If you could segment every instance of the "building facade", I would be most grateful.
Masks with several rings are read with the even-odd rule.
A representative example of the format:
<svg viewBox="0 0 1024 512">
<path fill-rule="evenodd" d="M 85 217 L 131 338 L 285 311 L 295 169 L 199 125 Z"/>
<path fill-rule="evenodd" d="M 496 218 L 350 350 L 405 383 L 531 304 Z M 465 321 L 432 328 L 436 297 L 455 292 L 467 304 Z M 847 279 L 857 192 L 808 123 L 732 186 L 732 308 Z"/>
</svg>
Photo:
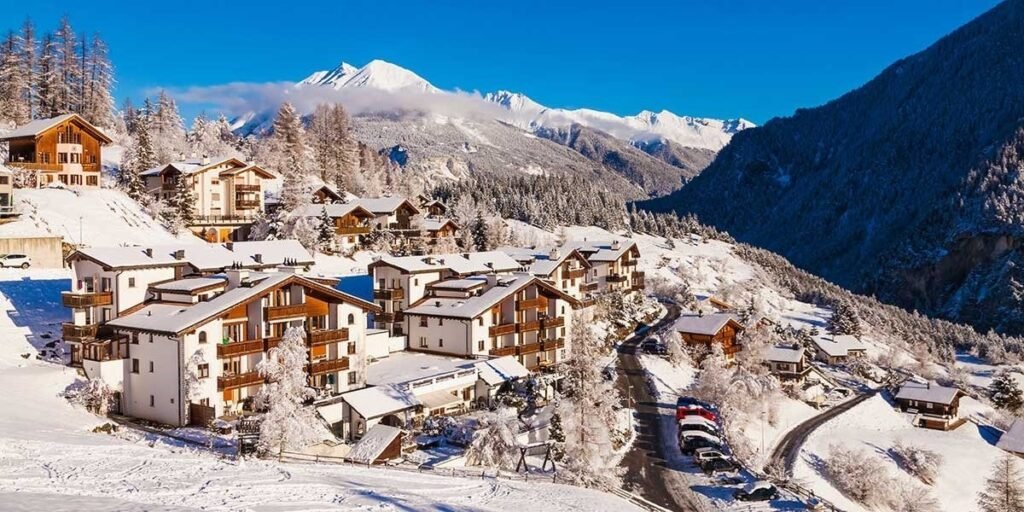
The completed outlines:
<svg viewBox="0 0 1024 512">
<path fill-rule="evenodd" d="M 66 114 L 57 117 L 32 121 L 0 137 L 0 141 L 8 144 L 7 166 L 16 169 L 24 169 L 35 173 L 37 186 L 42 187 L 52 183 L 61 183 L 65 185 L 96 187 L 100 186 L 102 159 L 102 146 L 113 142 L 108 136 L 77 114 Z"/>
</svg>

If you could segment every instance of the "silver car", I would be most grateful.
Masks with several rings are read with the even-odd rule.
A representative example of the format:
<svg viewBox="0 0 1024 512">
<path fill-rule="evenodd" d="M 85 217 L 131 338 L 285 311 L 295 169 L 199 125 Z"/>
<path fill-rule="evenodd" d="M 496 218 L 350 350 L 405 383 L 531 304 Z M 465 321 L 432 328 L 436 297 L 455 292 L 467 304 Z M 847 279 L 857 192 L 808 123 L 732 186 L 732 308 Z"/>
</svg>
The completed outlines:
<svg viewBox="0 0 1024 512">
<path fill-rule="evenodd" d="M 10 253 L 12 254 L 4 254 L 0 255 L 0 267 L 5 268 L 17 268 L 28 269 L 31 265 L 31 258 L 24 254 Z"/>
</svg>

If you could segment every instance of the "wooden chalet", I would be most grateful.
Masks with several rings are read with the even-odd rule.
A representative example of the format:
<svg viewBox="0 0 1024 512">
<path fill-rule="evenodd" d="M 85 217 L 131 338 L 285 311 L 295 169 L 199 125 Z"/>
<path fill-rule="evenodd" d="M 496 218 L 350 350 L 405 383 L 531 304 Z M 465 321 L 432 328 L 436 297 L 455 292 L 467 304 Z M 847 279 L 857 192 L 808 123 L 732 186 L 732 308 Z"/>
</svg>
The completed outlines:
<svg viewBox="0 0 1024 512">
<path fill-rule="evenodd" d="M 112 142 L 108 136 L 77 114 L 65 114 L 54 118 L 34 120 L 0 137 L 0 142 L 8 143 L 8 155 L 5 164 L 12 168 L 35 171 L 37 187 L 57 182 L 73 186 L 99 186 L 102 157 L 101 147 Z"/>
<path fill-rule="evenodd" d="M 673 326 L 674 330 L 679 333 L 684 343 L 690 346 L 703 346 L 710 350 L 714 344 L 721 345 L 727 359 L 732 360 L 742 347 L 737 340 L 738 334 L 745 329 L 734 315 L 724 313 L 702 314 L 690 314 L 682 314 Z"/>
<path fill-rule="evenodd" d="M 907 381 L 901 385 L 894 398 L 901 411 L 915 414 L 915 425 L 925 428 L 944 430 L 952 430 L 964 422 L 958 415 L 959 402 L 964 393 L 957 388 L 941 386 L 930 381 L 924 383 L 912 381 Z"/>
</svg>

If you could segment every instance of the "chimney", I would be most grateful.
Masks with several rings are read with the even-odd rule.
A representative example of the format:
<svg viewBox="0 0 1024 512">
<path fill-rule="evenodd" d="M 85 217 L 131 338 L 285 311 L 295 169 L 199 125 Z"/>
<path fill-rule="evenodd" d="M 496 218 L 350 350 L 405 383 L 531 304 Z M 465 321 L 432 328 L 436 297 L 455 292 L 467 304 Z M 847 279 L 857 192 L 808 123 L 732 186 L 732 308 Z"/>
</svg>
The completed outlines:
<svg viewBox="0 0 1024 512">
<path fill-rule="evenodd" d="M 261 253 L 257 253 L 253 255 L 254 262 L 262 264 L 263 262 L 263 258 Z"/>
<path fill-rule="evenodd" d="M 558 247 L 554 247 L 550 250 L 549 255 L 549 259 L 552 260 L 558 260 L 560 257 L 560 251 Z"/>
<path fill-rule="evenodd" d="M 249 276 L 249 271 L 246 269 L 242 269 L 230 269 L 225 272 L 228 278 L 228 287 L 229 289 L 238 287 L 248 280 Z"/>
<path fill-rule="evenodd" d="M 492 272 L 492 273 L 487 274 L 486 277 L 487 289 L 489 289 L 497 285 L 497 274 L 496 274 Z"/>
<path fill-rule="evenodd" d="M 233 251 L 233 245 L 234 245 L 232 241 L 229 241 L 224 244 L 227 250 L 232 251 Z"/>
<path fill-rule="evenodd" d="M 435 307 L 440 308 L 441 306 L 441 301 L 437 300 L 439 301 L 435 301 Z"/>
<path fill-rule="evenodd" d="M 174 259 L 179 260 L 183 260 L 185 256 L 185 250 L 183 249 L 179 249 L 174 251 L 173 255 Z"/>
<path fill-rule="evenodd" d="M 149 257 L 152 258 L 153 254 L 153 249 L 151 248 L 146 248 L 145 247 L 144 252 L 148 258 Z"/>
<path fill-rule="evenodd" d="M 614 240 L 611 245 L 611 249 L 614 250 L 619 250 L 621 245 L 619 240 Z"/>
<path fill-rule="evenodd" d="M 209 156 L 204 154 L 201 160 L 201 165 L 209 165 L 210 161 Z"/>
</svg>

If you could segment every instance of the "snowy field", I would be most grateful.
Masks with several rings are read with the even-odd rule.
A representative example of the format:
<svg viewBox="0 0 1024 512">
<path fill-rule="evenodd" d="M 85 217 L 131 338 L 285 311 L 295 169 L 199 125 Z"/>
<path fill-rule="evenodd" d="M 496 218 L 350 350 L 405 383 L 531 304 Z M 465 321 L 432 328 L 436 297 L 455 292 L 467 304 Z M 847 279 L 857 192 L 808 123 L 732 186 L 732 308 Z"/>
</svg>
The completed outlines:
<svg viewBox="0 0 1024 512">
<path fill-rule="evenodd" d="M 31 271 L 25 272 L 5 271 L 0 274 L 0 390 L 0 468 L 0 508 L 6 511 L 57 510 L 131 511 L 136 510 L 363 510 L 386 511 L 438 510 L 515 510 L 529 503 L 544 504 L 544 510 L 635 510 L 629 503 L 611 495 L 562 485 L 444 477 L 388 470 L 319 465 L 280 464 L 268 461 L 232 461 L 170 443 L 161 438 L 124 431 L 111 435 L 91 431 L 105 420 L 71 406 L 57 394 L 77 378 L 75 370 L 35 359 L 38 349 L 50 341 L 68 315 L 60 303 L 59 292 L 70 287 L 66 271 Z"/>
</svg>

